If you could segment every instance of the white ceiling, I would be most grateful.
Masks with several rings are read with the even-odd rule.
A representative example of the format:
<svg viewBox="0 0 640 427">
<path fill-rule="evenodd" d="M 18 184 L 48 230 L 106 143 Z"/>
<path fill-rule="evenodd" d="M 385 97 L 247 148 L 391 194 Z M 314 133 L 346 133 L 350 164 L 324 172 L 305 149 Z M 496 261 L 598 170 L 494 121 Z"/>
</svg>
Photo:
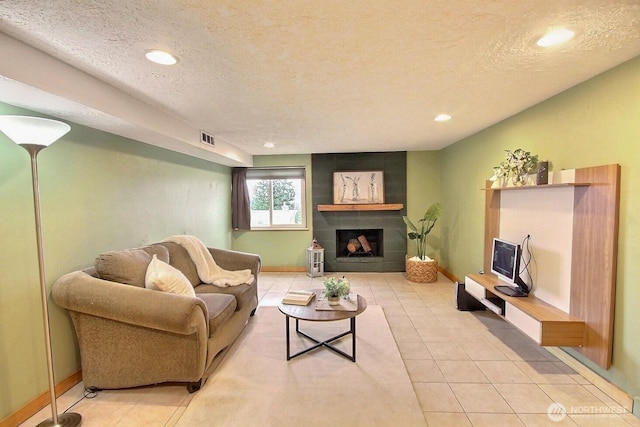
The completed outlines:
<svg viewBox="0 0 640 427">
<path fill-rule="evenodd" d="M 435 150 L 456 142 L 640 54 L 640 0 L 299 0 L 295 1 L 181 0 L 0 0 L 0 101 L 228 165 L 251 164 L 251 155 L 336 152 Z M 542 49 L 534 42 L 550 28 L 562 25 L 576 31 L 576 37 L 562 47 Z M 169 67 L 152 64 L 143 57 L 146 49 L 163 48 L 179 56 L 179 64 Z M 214 135 L 217 147 L 212 148 L 198 142 L 200 128 Z M 454 116 L 450 122 L 437 123 L 432 119 L 442 111 Z M 265 142 L 275 143 L 275 149 L 263 148 Z"/>
</svg>

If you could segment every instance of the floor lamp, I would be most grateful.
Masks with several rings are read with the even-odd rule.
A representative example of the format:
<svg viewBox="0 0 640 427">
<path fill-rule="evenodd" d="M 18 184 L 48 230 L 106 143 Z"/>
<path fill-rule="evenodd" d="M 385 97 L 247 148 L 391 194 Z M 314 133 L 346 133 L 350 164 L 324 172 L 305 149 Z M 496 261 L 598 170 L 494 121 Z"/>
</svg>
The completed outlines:
<svg viewBox="0 0 640 427">
<path fill-rule="evenodd" d="M 0 115 L 0 130 L 16 143 L 20 145 L 28 151 L 31 158 L 33 194 L 40 283 L 47 362 L 50 397 L 51 401 L 52 417 L 40 423 L 37 427 L 60 426 L 80 426 L 82 422 L 81 416 L 76 413 L 66 413 L 58 415 L 57 410 L 49 318 L 47 299 L 47 293 L 43 250 L 40 206 L 38 180 L 37 156 L 40 151 L 70 131 L 70 126 L 65 123 L 48 119 L 35 117 Z"/>
</svg>

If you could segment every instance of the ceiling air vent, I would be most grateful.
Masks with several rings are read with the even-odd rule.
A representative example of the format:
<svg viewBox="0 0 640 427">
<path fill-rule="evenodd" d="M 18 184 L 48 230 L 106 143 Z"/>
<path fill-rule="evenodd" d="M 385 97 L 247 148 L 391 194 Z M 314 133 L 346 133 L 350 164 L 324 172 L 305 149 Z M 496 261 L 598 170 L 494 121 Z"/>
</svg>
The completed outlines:
<svg viewBox="0 0 640 427">
<path fill-rule="evenodd" d="M 213 146 L 215 146 L 214 138 L 213 135 L 201 130 L 201 142 L 208 145 Z"/>
</svg>

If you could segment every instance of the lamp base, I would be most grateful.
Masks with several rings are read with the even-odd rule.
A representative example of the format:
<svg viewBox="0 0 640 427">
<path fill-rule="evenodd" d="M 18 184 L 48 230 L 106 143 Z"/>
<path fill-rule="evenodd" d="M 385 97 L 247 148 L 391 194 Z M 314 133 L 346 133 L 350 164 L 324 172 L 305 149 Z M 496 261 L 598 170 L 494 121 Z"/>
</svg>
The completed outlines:
<svg viewBox="0 0 640 427">
<path fill-rule="evenodd" d="M 54 419 L 50 418 L 38 424 L 37 427 L 79 427 L 82 423 L 82 418 L 80 414 L 74 413 L 64 413 L 59 415 L 58 416 L 58 423 L 54 424 L 53 420 Z"/>
</svg>

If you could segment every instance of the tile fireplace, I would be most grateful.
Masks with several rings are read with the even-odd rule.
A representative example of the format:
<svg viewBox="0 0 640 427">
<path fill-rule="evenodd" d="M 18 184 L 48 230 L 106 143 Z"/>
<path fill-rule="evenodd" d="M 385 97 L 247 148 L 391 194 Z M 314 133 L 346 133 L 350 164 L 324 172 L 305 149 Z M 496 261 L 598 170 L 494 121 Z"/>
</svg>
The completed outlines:
<svg viewBox="0 0 640 427">
<path fill-rule="evenodd" d="M 406 152 L 392 152 L 390 153 L 350 153 L 312 154 L 313 229 L 314 236 L 325 250 L 325 272 L 400 272 L 405 270 L 405 257 L 407 244 L 406 227 L 401 217 L 406 214 Z M 333 203 L 333 173 L 339 171 L 367 171 L 380 169 L 384 174 L 384 184 L 385 204 L 401 204 L 403 209 L 387 210 L 358 210 L 357 205 L 353 210 L 335 211 L 318 211 L 318 205 L 329 205 Z M 362 235 L 371 247 L 370 251 L 362 250 L 362 244 L 357 239 Z M 347 247 L 350 241 L 359 248 L 351 252 Z"/>
</svg>

